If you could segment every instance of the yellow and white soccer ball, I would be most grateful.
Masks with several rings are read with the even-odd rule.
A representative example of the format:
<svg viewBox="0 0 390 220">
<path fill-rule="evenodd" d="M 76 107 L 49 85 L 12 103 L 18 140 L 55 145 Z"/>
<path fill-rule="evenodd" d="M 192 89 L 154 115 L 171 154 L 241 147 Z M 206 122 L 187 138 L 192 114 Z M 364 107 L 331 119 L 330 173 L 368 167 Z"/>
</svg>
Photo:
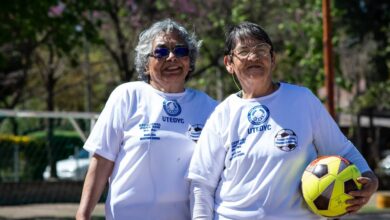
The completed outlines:
<svg viewBox="0 0 390 220">
<path fill-rule="evenodd" d="M 356 166 L 340 156 L 322 156 L 311 162 L 304 171 L 301 181 L 301 186 L 303 197 L 310 209 L 317 214 L 326 217 L 337 217 L 346 214 L 346 209 L 349 205 L 345 201 L 354 198 L 347 193 L 349 192 L 361 189 L 361 185 L 356 179 L 361 176 L 360 172 Z"/>
</svg>

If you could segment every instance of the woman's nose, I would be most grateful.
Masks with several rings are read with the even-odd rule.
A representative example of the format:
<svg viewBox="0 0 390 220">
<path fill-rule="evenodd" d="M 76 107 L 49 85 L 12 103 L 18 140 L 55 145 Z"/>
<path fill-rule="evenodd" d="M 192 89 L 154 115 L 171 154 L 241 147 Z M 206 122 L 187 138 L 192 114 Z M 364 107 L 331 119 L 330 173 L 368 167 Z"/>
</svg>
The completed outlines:
<svg viewBox="0 0 390 220">
<path fill-rule="evenodd" d="M 170 51 L 168 57 L 165 59 L 168 60 L 173 61 L 177 59 L 176 55 L 172 52 L 174 51 Z"/>
</svg>

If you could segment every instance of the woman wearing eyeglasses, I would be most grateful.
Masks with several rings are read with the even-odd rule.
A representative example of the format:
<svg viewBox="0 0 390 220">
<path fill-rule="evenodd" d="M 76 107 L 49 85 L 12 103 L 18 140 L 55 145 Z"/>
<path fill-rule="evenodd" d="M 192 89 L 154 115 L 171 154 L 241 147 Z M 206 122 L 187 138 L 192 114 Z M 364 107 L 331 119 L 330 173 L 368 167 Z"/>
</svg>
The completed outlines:
<svg viewBox="0 0 390 220">
<path fill-rule="evenodd" d="M 193 219 L 237 219 L 244 220 L 265 219 L 269 220 L 304 219 L 320 219 L 305 207 L 300 191 L 300 181 L 305 167 L 319 155 L 339 155 L 354 163 L 362 173 L 363 177 L 357 180 L 364 185 L 362 190 L 349 192 L 355 198 L 348 201 L 351 205 L 348 209 L 349 213 L 354 213 L 367 203 L 378 186 L 378 181 L 364 159 L 351 142 L 347 140 L 321 103 L 309 89 L 291 84 L 273 81 L 272 71 L 275 66 L 275 55 L 273 45 L 267 33 L 257 24 L 246 22 L 230 27 L 226 35 L 224 63 L 228 72 L 237 78 L 242 88 L 238 93 L 231 95 L 218 106 L 208 120 L 197 143 L 189 169 L 188 177 L 191 181 L 191 203 Z"/>
<path fill-rule="evenodd" d="M 193 89 L 185 88 L 185 83 L 193 71 L 200 44 L 193 35 L 189 34 L 184 27 L 171 20 L 167 19 L 156 23 L 140 34 L 138 44 L 136 48 L 135 65 L 140 77 L 143 81 L 126 83 L 119 86 L 112 92 L 97 122 L 83 148 L 93 153 L 85 182 L 79 208 L 76 215 L 77 219 L 89 219 L 109 179 L 109 185 L 105 213 L 107 219 L 150 219 L 179 220 L 190 219 L 189 204 L 189 184 L 185 177 L 194 147 L 207 118 L 216 106 L 216 102 L 204 93 Z"/>
</svg>

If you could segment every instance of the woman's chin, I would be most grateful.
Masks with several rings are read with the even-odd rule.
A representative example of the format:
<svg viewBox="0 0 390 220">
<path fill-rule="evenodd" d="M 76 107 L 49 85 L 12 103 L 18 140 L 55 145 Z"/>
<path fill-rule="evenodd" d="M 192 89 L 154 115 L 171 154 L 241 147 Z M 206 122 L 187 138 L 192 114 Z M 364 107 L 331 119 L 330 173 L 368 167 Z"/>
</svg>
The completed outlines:
<svg viewBox="0 0 390 220">
<path fill-rule="evenodd" d="M 265 76 L 266 75 L 263 70 L 255 69 L 253 69 L 249 71 L 245 74 L 249 77 L 252 78 L 261 78 Z"/>
</svg>

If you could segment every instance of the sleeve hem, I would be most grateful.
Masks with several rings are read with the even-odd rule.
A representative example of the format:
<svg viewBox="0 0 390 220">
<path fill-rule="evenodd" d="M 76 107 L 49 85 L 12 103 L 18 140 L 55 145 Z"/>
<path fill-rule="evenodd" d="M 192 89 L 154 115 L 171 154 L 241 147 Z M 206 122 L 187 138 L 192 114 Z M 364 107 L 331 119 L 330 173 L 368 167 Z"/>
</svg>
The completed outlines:
<svg viewBox="0 0 390 220">
<path fill-rule="evenodd" d="M 217 182 L 213 181 L 202 176 L 198 174 L 193 173 L 189 173 L 186 178 L 189 180 L 194 181 L 196 181 L 202 184 L 204 184 L 210 187 L 216 188 L 217 184 Z"/>
<path fill-rule="evenodd" d="M 109 160 L 114 162 L 116 157 L 115 156 L 100 149 L 98 149 L 95 147 L 93 147 L 89 145 L 84 145 L 84 147 L 83 148 L 88 151 L 88 152 L 97 154 L 102 157 Z"/>
</svg>

